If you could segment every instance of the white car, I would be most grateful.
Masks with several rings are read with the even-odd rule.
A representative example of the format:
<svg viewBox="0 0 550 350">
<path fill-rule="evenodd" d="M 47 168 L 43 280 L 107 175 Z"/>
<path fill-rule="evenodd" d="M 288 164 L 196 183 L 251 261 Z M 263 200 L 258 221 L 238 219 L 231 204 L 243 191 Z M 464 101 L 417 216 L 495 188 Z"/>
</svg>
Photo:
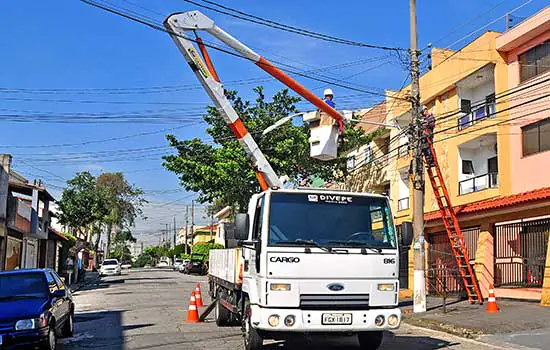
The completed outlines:
<svg viewBox="0 0 550 350">
<path fill-rule="evenodd" d="M 121 274 L 121 267 L 117 259 L 107 259 L 103 261 L 103 262 L 100 269 L 100 276 L 104 276 L 115 275 L 120 276 Z"/>
<path fill-rule="evenodd" d="M 158 268 L 169 267 L 169 263 L 165 261 L 159 261 L 156 266 Z"/>
<path fill-rule="evenodd" d="M 173 266 L 173 270 L 175 271 L 179 270 L 179 266 L 183 264 L 184 260 L 182 259 L 175 259 L 174 262 Z"/>
</svg>

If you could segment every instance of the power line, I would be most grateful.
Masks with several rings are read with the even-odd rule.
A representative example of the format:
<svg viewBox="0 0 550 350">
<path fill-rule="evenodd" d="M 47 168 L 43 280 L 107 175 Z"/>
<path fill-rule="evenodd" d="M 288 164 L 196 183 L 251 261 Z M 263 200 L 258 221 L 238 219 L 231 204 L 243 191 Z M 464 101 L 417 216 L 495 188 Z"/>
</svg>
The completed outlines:
<svg viewBox="0 0 550 350">
<path fill-rule="evenodd" d="M 191 0 L 182 0 L 184 1 L 209 10 L 253 23 L 289 32 L 296 34 L 336 43 L 354 46 L 377 49 L 392 51 L 406 51 L 405 49 L 401 48 L 376 45 L 368 44 L 351 40 L 340 38 L 333 36 L 315 32 L 306 29 L 288 25 L 257 16 L 207 0 L 201 0 L 204 2 L 228 11 L 225 11 L 201 4 Z"/>
<path fill-rule="evenodd" d="M 152 23 L 138 17 L 130 15 L 118 9 L 112 5 L 109 7 L 90 0 L 80 0 L 90 5 L 133 21 L 147 26 L 153 29 L 167 33 L 179 37 L 183 38 L 192 42 L 197 43 L 197 40 L 169 30 L 158 24 Z M 278 68 L 288 73 L 293 74 L 312 80 L 324 83 L 327 83 L 350 90 L 356 91 L 377 96 L 387 97 L 384 94 L 362 89 L 332 81 L 328 78 L 322 78 L 314 77 L 296 70 L 297 68 L 280 62 L 272 61 L 282 65 L 293 68 L 294 70 L 286 68 Z M 253 61 L 253 60 L 243 56 L 240 54 L 218 46 L 209 43 L 205 41 L 203 44 L 207 47 L 246 60 Z M 261 63 L 253 62 L 256 64 L 263 64 Z M 118 8 L 122 8 L 119 5 Z"/>
</svg>

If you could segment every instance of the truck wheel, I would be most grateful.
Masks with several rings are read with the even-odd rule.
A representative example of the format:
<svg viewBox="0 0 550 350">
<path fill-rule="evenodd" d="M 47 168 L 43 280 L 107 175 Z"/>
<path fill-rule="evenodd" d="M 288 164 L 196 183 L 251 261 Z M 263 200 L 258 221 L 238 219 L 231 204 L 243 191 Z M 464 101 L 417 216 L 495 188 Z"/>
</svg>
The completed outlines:
<svg viewBox="0 0 550 350">
<path fill-rule="evenodd" d="M 252 327 L 250 318 L 251 312 L 250 306 L 248 304 L 245 308 L 243 317 L 242 322 L 242 327 L 244 339 L 244 350 L 259 350 L 263 348 L 263 338 L 261 337 L 256 329 Z"/>
<path fill-rule="evenodd" d="M 379 348 L 382 342 L 383 336 L 383 331 L 373 331 L 369 332 L 364 332 L 358 333 L 358 338 L 360 346 L 361 349 L 368 350 L 375 350 Z"/>
<path fill-rule="evenodd" d="M 228 326 L 231 316 L 231 312 L 221 305 L 221 304 L 218 298 L 216 301 L 215 311 L 215 315 L 216 325 L 221 327 Z M 221 296 L 224 293 L 220 293 Z"/>
</svg>

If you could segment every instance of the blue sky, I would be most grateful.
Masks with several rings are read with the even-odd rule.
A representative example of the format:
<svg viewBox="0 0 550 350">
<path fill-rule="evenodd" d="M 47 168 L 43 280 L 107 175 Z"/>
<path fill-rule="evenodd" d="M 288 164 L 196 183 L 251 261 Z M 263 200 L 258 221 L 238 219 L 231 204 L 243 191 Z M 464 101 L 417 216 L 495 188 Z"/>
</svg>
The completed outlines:
<svg viewBox="0 0 550 350">
<path fill-rule="evenodd" d="M 107 171 L 123 171 L 131 182 L 146 190 L 151 203 L 146 209 L 147 221 L 140 220 L 136 230 L 147 243 L 158 241 L 158 236 L 151 235 L 176 215 L 179 227 L 183 220 L 185 207 L 193 197 L 180 190 L 176 176 L 161 168 L 160 155 L 170 152 L 163 134 L 170 132 L 181 138 L 204 137 L 205 124 L 199 124 L 201 111 L 210 102 L 204 91 L 196 88 L 197 81 L 168 35 L 105 12 L 76 0 L 42 1 L 4 1 L 0 7 L 0 39 L 2 44 L 0 66 L 0 152 L 14 154 L 13 167 L 31 179 L 41 177 L 54 194 L 59 194 L 64 181 L 79 171 L 89 170 L 96 174 Z M 302 70 L 311 70 L 353 62 L 345 68 L 322 70 L 322 74 L 346 80 L 348 84 L 373 91 L 399 88 L 407 74 L 397 59 L 385 57 L 388 53 L 384 51 L 340 45 L 260 26 L 203 9 L 221 27 L 269 59 L 291 65 Z M 337 3 L 326 1 L 287 1 L 219 0 L 223 4 L 259 16 L 315 31 L 366 43 L 396 47 L 409 47 L 409 17 L 408 0 L 369 1 L 349 0 Z M 423 0 L 418 2 L 418 28 L 420 49 L 432 42 L 438 47 L 447 47 L 468 34 L 526 2 L 514 15 L 524 18 L 543 8 L 548 2 L 540 0 L 480 1 Z M 266 77 L 265 73 L 249 62 L 220 52 L 210 52 L 222 81 L 230 81 Z M 182 1 L 108 0 L 113 4 L 133 10 L 160 22 L 170 13 L 197 9 L 194 5 Z M 81 115 L 102 113 L 115 118 L 133 113 L 156 123 L 73 123 Z M 334 87 L 338 107 L 365 107 L 377 102 L 373 96 Z M 228 84 L 227 88 L 239 89 L 242 96 L 251 97 L 252 84 Z M 297 79 L 320 95 L 325 84 L 301 78 Z M 283 87 L 277 81 L 262 82 L 269 94 Z M 503 31 L 505 23 L 503 18 L 486 29 Z M 456 49 L 485 31 L 485 29 L 452 47 Z M 196 221 L 205 222 L 200 211 Z M 13 122 L 14 118 L 28 122 Z M 137 88 L 133 90 L 107 90 Z"/>
</svg>

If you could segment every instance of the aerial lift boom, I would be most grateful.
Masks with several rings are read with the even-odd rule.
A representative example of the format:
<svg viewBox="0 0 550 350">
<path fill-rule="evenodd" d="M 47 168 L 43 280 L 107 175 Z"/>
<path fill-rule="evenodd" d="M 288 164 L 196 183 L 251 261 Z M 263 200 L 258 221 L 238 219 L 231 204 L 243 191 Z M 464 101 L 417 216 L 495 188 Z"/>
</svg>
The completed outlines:
<svg viewBox="0 0 550 350">
<path fill-rule="evenodd" d="M 245 151 L 252 163 L 262 190 L 274 187 L 282 187 L 282 183 L 252 137 L 248 132 L 246 128 L 224 93 L 224 88 L 218 77 L 207 51 L 206 47 L 200 38 L 192 39 L 189 35 L 198 31 L 206 31 L 236 51 L 243 57 L 253 62 L 262 69 L 284 84 L 338 122 L 341 128 L 343 124 L 343 115 L 327 104 L 313 93 L 252 50 L 217 26 L 214 21 L 198 11 L 172 14 L 164 22 L 165 27 L 199 80 Z M 197 43 L 206 64 L 202 61 L 194 47 L 193 42 Z"/>
</svg>

